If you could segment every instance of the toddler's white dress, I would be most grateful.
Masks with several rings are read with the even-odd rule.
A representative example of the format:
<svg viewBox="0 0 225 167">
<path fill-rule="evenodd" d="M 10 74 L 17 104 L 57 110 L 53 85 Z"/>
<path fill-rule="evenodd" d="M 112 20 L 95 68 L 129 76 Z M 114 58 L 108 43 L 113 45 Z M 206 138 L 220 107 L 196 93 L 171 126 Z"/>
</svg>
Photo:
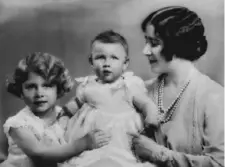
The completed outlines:
<svg viewBox="0 0 225 167">
<path fill-rule="evenodd" d="M 140 115 L 134 107 L 132 100 L 133 96 L 137 93 L 145 93 L 147 92 L 143 81 L 138 77 L 133 75 L 133 73 L 127 72 L 114 83 L 110 84 L 102 84 L 98 82 L 96 76 L 89 76 L 84 78 L 80 78 L 81 83 L 78 88 L 78 99 L 84 103 L 88 103 L 91 109 L 87 113 L 83 122 L 84 134 L 88 132 L 97 128 L 111 134 L 112 137 L 109 144 L 101 148 L 88 151 L 84 151 L 83 153 L 76 157 L 68 161 L 68 164 L 72 164 L 76 167 L 85 167 L 95 163 L 96 162 L 103 159 L 109 159 L 114 161 L 118 163 L 122 167 L 141 167 L 144 165 L 142 163 L 138 162 L 132 151 L 131 146 L 131 137 L 127 134 L 137 134 L 143 127 L 142 123 L 142 119 Z M 71 137 L 79 138 L 80 136 L 76 135 L 76 127 L 74 127 L 74 124 L 81 114 L 79 111 L 70 119 L 68 130 L 66 133 Z"/>
</svg>

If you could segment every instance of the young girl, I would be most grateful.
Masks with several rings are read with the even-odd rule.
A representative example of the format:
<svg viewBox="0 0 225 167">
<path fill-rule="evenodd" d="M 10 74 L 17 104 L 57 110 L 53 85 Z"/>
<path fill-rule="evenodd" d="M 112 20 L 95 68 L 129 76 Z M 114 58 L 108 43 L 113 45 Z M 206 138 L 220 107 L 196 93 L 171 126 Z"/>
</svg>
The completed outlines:
<svg viewBox="0 0 225 167">
<path fill-rule="evenodd" d="M 64 135 L 65 129 L 62 121 L 58 120 L 57 117 L 62 108 L 56 105 L 56 101 L 72 88 L 73 83 L 68 73 L 68 71 L 60 60 L 53 56 L 47 53 L 33 53 L 20 61 L 14 73 L 13 80 L 7 82 L 7 90 L 11 93 L 24 100 L 24 101 L 27 106 L 21 110 L 14 116 L 9 118 L 4 125 L 4 131 L 8 139 L 9 149 L 8 159 L 1 165 L 7 167 L 11 166 L 20 167 L 24 167 L 45 166 L 50 167 L 57 166 L 57 163 L 65 161 L 67 159 L 80 153 L 86 149 L 91 149 L 108 142 L 106 142 L 105 134 L 99 131 L 95 133 L 90 133 L 76 140 L 71 140 L 67 144 L 64 139 Z M 76 126 L 78 127 L 81 120 L 78 120 Z M 79 132 L 79 127 L 76 132 L 79 135 L 82 131 Z"/>
<path fill-rule="evenodd" d="M 84 132 L 87 133 L 93 129 L 100 129 L 111 135 L 110 143 L 102 148 L 90 151 L 85 151 L 78 157 L 72 159 L 67 163 L 85 167 L 96 167 L 108 165 L 119 167 L 132 167 L 143 166 L 143 164 L 137 162 L 137 160 L 132 152 L 131 145 L 131 139 L 128 134 L 138 134 L 143 128 L 140 115 L 136 112 L 136 108 L 144 114 L 144 118 L 149 120 L 152 125 L 157 125 L 156 112 L 157 111 L 156 107 L 151 100 L 147 97 L 144 82 L 139 77 L 135 76 L 130 72 L 124 72 L 127 68 L 129 59 L 128 56 L 128 46 L 126 40 L 118 33 L 111 31 L 106 31 L 96 36 L 91 45 L 92 51 L 89 59 L 90 63 L 94 70 L 96 75 L 77 79 L 80 83 L 77 89 L 76 96 L 64 107 L 64 111 L 71 114 L 75 113 L 69 124 L 67 137 L 71 139 L 75 136 L 73 130 L 75 127 L 73 124 L 79 117 L 81 113 L 76 111 L 78 108 L 87 103 L 90 109 L 83 121 L 84 127 Z"/>
</svg>

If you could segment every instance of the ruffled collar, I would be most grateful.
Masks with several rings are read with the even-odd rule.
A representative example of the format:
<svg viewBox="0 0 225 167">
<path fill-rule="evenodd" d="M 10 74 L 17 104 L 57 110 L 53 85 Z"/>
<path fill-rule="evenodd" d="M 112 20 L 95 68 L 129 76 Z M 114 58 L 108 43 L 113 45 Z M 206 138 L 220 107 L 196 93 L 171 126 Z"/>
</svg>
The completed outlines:
<svg viewBox="0 0 225 167">
<path fill-rule="evenodd" d="M 25 112 L 23 113 L 25 113 L 33 119 L 42 125 L 44 125 L 44 127 L 49 127 L 53 125 L 54 125 L 54 123 L 58 120 L 53 121 L 50 125 L 48 124 L 42 119 L 37 116 L 32 112 L 28 106 L 26 106 L 23 111 Z M 56 112 L 56 118 L 57 116 L 61 111 L 61 107 L 57 106 L 55 106 L 53 110 L 55 110 L 52 112 Z"/>
<path fill-rule="evenodd" d="M 125 72 L 124 72 L 120 78 L 118 78 L 115 82 L 111 83 L 105 83 L 103 84 L 99 81 L 98 80 L 97 76 L 95 75 L 83 77 L 75 78 L 75 81 L 85 84 L 89 81 L 92 81 L 97 82 L 101 84 L 105 87 L 107 87 L 111 89 L 118 89 L 122 87 L 127 83 L 129 83 L 129 82 L 134 75 L 133 72 L 129 71 Z"/>
</svg>

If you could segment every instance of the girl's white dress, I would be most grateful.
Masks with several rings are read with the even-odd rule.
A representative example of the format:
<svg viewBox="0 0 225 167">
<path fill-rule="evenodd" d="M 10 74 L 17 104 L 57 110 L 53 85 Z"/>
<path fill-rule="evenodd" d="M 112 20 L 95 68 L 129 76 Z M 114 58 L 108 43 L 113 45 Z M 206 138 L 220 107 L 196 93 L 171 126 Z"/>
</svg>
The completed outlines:
<svg viewBox="0 0 225 167">
<path fill-rule="evenodd" d="M 4 163 L 6 167 L 12 165 L 10 166 L 21 167 L 33 167 L 35 166 L 28 156 L 21 150 L 13 140 L 9 134 L 9 131 L 11 127 L 16 128 L 24 128 L 29 129 L 31 133 L 32 133 L 36 136 L 39 141 L 47 146 L 52 145 L 57 145 L 65 143 L 64 137 L 65 131 L 65 130 L 62 124 L 58 121 L 57 121 L 53 124 L 50 126 L 46 126 L 43 120 L 34 115 L 28 107 L 26 107 L 21 110 L 14 116 L 8 118 L 4 125 L 4 131 L 8 139 L 8 144 L 9 146 L 8 151 L 8 155 L 7 159 Z M 61 108 L 57 106 L 55 108 L 55 112 L 59 113 L 61 110 Z"/>
<path fill-rule="evenodd" d="M 111 134 L 112 137 L 109 144 L 101 148 L 88 151 L 84 151 L 80 156 L 73 158 L 67 163 L 79 167 L 85 167 L 95 163 L 100 160 L 105 159 L 110 159 L 118 163 L 122 167 L 141 167 L 145 165 L 137 161 L 137 159 L 133 153 L 131 147 L 131 138 L 128 134 L 137 134 L 143 127 L 142 123 L 142 119 L 139 113 L 137 113 L 132 101 L 133 96 L 137 93 L 147 93 L 144 83 L 139 77 L 135 76 L 131 72 L 127 72 L 113 84 L 102 84 L 98 82 L 96 76 L 90 76 L 83 78 L 78 78 L 81 83 L 78 88 L 78 99 L 83 103 L 88 103 L 91 109 L 87 113 L 83 122 L 84 134 L 88 132 L 97 128 L 102 130 Z M 71 119 L 68 127 L 67 136 L 79 138 L 80 136 L 76 135 L 76 127 L 75 122 L 82 114 L 78 111 Z M 148 163 L 149 167 L 151 165 Z"/>
</svg>

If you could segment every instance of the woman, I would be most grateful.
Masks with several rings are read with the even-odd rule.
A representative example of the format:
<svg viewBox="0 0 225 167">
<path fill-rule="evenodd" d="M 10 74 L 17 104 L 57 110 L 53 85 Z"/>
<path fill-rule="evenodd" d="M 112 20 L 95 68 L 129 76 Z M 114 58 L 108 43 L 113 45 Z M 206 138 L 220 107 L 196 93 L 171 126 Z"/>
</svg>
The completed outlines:
<svg viewBox="0 0 225 167">
<path fill-rule="evenodd" d="M 142 29 L 145 35 L 146 43 L 143 52 L 147 56 L 153 72 L 159 74 L 159 78 L 146 82 L 149 92 L 149 96 L 153 98 L 158 107 L 158 116 L 161 125 L 154 129 L 150 127 L 146 129 L 146 135 L 136 136 L 133 141 L 136 154 L 141 158 L 148 161 L 152 161 L 157 165 L 165 167 L 169 166 L 188 167 L 214 167 L 223 166 L 224 153 L 223 146 L 224 148 L 223 101 L 223 87 L 218 84 L 205 75 L 198 71 L 194 66 L 193 62 L 199 59 L 207 50 L 207 41 L 204 32 L 204 27 L 201 20 L 196 13 L 184 7 L 173 6 L 160 9 L 150 14 L 142 23 Z"/>
</svg>

